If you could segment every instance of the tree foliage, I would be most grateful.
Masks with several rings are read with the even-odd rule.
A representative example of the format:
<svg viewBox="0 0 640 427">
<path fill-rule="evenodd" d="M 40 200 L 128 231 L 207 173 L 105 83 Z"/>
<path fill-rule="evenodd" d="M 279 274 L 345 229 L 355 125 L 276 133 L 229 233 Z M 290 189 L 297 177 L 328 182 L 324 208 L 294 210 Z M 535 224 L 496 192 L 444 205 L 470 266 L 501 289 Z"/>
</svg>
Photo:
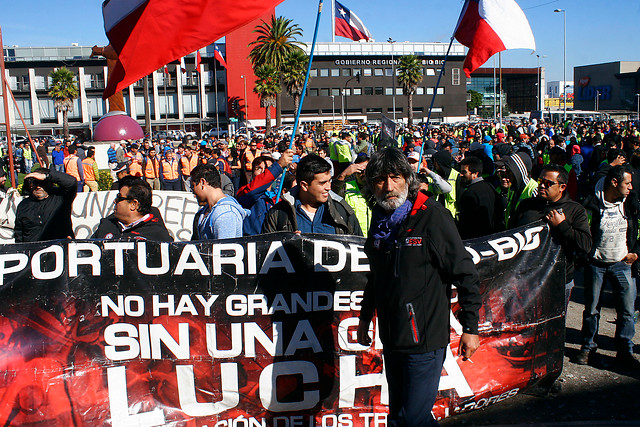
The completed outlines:
<svg viewBox="0 0 640 427">
<path fill-rule="evenodd" d="M 279 79 L 279 73 L 273 65 L 265 64 L 258 67 L 254 71 L 257 78 L 255 82 L 254 91 L 260 98 L 261 107 L 266 109 L 266 134 L 269 135 L 271 131 L 271 108 L 276 105 L 276 95 L 281 92 L 281 87 Z"/>
<path fill-rule="evenodd" d="M 473 110 L 477 108 L 483 104 L 483 95 L 480 93 L 476 91 L 472 90 L 468 90 L 467 93 L 470 94 L 470 101 L 467 102 L 467 109 L 469 110 Z"/>
<path fill-rule="evenodd" d="M 308 65 L 308 56 L 301 50 L 294 50 L 285 61 L 282 73 L 282 79 L 285 87 L 288 94 L 294 98 L 294 105 L 295 111 L 297 111 L 302 93 L 306 76 Z"/>
<path fill-rule="evenodd" d="M 54 101 L 55 110 L 63 113 L 63 132 L 66 139 L 69 135 L 68 122 L 68 113 L 73 110 L 73 100 L 78 97 L 79 92 L 77 83 L 75 80 L 75 74 L 65 67 L 62 67 L 51 72 L 48 76 L 53 80 L 48 94 Z"/>
<path fill-rule="evenodd" d="M 415 55 L 407 55 L 400 58 L 400 63 L 398 66 L 398 74 L 397 79 L 403 90 L 404 95 L 408 97 L 408 125 L 412 127 L 413 121 L 413 96 L 415 93 L 418 86 L 423 78 L 421 62 Z"/>
</svg>

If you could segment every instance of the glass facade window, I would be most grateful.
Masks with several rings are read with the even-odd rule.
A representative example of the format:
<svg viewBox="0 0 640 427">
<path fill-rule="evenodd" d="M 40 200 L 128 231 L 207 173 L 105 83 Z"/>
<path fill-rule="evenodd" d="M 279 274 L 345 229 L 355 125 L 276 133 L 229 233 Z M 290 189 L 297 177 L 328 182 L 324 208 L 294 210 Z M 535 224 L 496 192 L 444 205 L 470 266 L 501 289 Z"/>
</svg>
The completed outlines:
<svg viewBox="0 0 640 427">
<path fill-rule="evenodd" d="M 308 95 L 311 96 L 318 96 L 319 92 L 320 91 L 316 88 L 310 88 L 308 92 Z"/>
<path fill-rule="evenodd" d="M 375 87 L 375 92 L 374 90 L 375 95 L 383 95 L 383 88 L 381 87 Z"/>
<path fill-rule="evenodd" d="M 342 68 L 341 71 L 341 75 L 344 77 L 350 77 L 351 75 L 351 69 L 349 68 Z"/>
<path fill-rule="evenodd" d="M 460 68 L 453 68 L 451 71 L 452 81 L 452 85 L 456 86 L 459 85 L 460 85 Z"/>
<path fill-rule="evenodd" d="M 319 72 L 319 76 L 322 77 L 329 77 L 329 69 L 320 69 Z"/>
<path fill-rule="evenodd" d="M 353 95 L 362 95 L 362 88 L 353 88 Z"/>
<path fill-rule="evenodd" d="M 363 76 L 372 76 L 372 69 L 367 69 L 366 67 L 363 71 Z"/>
<path fill-rule="evenodd" d="M 396 95 L 403 95 L 403 91 L 402 87 L 396 87 Z"/>
<path fill-rule="evenodd" d="M 365 87 L 364 90 L 364 95 L 373 95 L 373 87 Z"/>
<path fill-rule="evenodd" d="M 320 88 L 320 96 L 328 96 L 330 95 L 330 91 L 329 88 Z"/>
<path fill-rule="evenodd" d="M 336 68 L 334 68 L 330 70 L 331 72 L 331 77 L 339 77 L 340 75 L 340 69 Z"/>
<path fill-rule="evenodd" d="M 362 69 L 358 68 L 354 68 L 352 71 L 353 76 L 355 76 L 359 74 L 362 75 Z"/>
<path fill-rule="evenodd" d="M 393 94 L 393 88 L 388 87 L 386 88 L 385 89 L 385 95 L 390 96 L 394 95 Z"/>
<path fill-rule="evenodd" d="M 384 72 L 382 68 L 375 68 L 374 71 L 374 75 L 377 77 L 383 76 L 384 74 Z"/>
<path fill-rule="evenodd" d="M 345 89 L 344 90 L 344 95 L 346 96 L 350 96 L 351 94 L 351 88 L 347 88 Z"/>
<path fill-rule="evenodd" d="M 435 69 L 429 68 L 428 68 L 424 71 L 426 71 L 425 75 L 430 76 L 435 76 Z"/>
<path fill-rule="evenodd" d="M 318 77 L 318 69 L 312 68 L 310 71 L 310 77 Z"/>
<path fill-rule="evenodd" d="M 417 87 L 416 90 L 416 95 L 424 95 L 424 87 Z"/>
<path fill-rule="evenodd" d="M 385 76 L 390 77 L 394 76 L 393 75 L 393 69 L 389 68 L 387 68 L 383 71 L 385 72 Z"/>
<path fill-rule="evenodd" d="M 332 88 L 331 91 L 331 95 L 336 96 L 340 96 L 340 89 L 338 88 Z"/>
</svg>

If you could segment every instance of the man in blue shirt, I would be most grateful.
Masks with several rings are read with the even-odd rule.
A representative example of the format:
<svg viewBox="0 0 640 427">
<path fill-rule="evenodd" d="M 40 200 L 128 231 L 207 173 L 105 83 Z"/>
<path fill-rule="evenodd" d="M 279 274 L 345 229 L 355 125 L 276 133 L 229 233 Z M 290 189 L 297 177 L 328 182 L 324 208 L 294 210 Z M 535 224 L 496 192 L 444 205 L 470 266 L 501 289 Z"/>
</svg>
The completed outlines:
<svg viewBox="0 0 640 427">
<path fill-rule="evenodd" d="M 54 166 L 54 169 L 59 172 L 64 172 L 64 156 L 65 158 L 64 152 L 60 143 L 57 143 L 51 155 L 52 155 L 52 162 Z"/>
</svg>

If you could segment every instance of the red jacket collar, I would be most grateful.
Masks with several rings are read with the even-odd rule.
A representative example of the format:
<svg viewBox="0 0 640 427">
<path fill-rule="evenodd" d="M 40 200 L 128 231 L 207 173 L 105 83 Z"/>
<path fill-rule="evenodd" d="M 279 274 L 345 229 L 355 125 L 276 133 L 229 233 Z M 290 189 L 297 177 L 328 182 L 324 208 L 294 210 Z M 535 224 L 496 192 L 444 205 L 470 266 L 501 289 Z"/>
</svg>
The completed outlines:
<svg viewBox="0 0 640 427">
<path fill-rule="evenodd" d="M 427 207 L 425 203 L 429 198 L 429 196 L 425 193 L 421 191 L 418 194 L 416 199 L 411 210 L 410 215 L 414 215 L 420 210 L 426 210 Z"/>
</svg>

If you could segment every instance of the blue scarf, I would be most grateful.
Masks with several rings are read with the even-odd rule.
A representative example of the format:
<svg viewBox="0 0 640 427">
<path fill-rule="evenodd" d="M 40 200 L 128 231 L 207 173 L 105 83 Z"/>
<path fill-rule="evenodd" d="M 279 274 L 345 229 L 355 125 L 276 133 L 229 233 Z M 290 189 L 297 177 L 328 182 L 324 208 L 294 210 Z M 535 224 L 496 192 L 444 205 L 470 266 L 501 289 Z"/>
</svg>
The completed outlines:
<svg viewBox="0 0 640 427">
<path fill-rule="evenodd" d="M 412 209 L 413 203 L 408 199 L 405 203 L 396 209 L 390 214 L 382 214 L 380 210 L 375 210 L 372 224 L 371 233 L 375 241 L 379 241 L 389 248 L 395 243 L 397 234 L 401 224 L 407 217 Z"/>
</svg>

